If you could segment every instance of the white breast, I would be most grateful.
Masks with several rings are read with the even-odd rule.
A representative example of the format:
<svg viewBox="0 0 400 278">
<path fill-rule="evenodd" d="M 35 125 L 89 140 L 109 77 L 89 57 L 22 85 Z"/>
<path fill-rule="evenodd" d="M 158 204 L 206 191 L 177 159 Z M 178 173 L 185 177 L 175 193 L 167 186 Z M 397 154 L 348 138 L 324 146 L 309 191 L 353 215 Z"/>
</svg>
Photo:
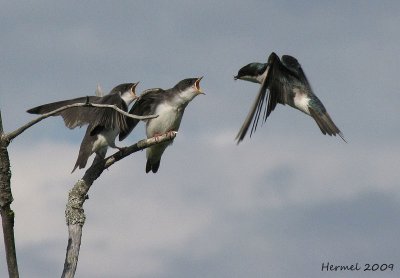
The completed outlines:
<svg viewBox="0 0 400 278">
<path fill-rule="evenodd" d="M 182 113 L 180 112 L 174 107 L 167 103 L 158 105 L 157 110 L 156 108 L 155 114 L 160 115 L 156 118 L 152 119 L 147 122 L 147 126 L 146 133 L 147 137 L 154 137 L 152 136 L 163 134 L 169 131 L 173 130 L 177 131 L 179 127 L 182 116 Z"/>
</svg>

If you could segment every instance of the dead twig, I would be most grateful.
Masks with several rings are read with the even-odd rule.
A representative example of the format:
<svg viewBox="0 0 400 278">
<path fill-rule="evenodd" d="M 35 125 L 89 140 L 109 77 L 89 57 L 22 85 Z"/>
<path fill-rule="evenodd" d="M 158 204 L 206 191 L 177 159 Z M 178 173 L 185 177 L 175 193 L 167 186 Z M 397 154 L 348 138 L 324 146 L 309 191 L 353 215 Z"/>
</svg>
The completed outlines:
<svg viewBox="0 0 400 278">
<path fill-rule="evenodd" d="M 177 132 L 169 132 L 163 135 L 142 140 L 130 146 L 125 148 L 106 158 L 96 157 L 91 166 L 86 171 L 82 179 L 77 181 L 69 193 L 65 214 L 69 235 L 63 272 L 61 277 L 69 278 L 74 277 L 77 266 L 82 234 L 82 229 L 86 218 L 84 212 L 83 205 L 88 197 L 88 192 L 91 186 L 96 179 L 99 178 L 103 171 L 108 168 L 116 162 L 131 154 L 144 149 L 150 146 L 172 140 L 176 137 Z"/>
</svg>

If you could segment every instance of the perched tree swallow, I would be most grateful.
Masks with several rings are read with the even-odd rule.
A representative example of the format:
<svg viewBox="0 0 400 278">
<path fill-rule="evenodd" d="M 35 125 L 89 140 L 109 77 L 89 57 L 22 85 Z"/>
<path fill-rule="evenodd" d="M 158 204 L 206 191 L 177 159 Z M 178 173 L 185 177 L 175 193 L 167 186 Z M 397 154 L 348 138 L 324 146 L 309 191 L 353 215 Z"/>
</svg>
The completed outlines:
<svg viewBox="0 0 400 278">
<path fill-rule="evenodd" d="M 189 102 L 195 97 L 200 94 L 204 94 L 200 88 L 200 82 L 202 77 L 198 78 L 191 78 L 185 79 L 176 84 L 173 88 L 165 90 L 158 88 L 146 90 L 142 94 L 131 108 L 129 113 L 142 116 L 154 114 L 158 114 L 157 118 L 146 120 L 146 134 L 148 138 L 155 137 L 162 134 L 173 131 L 178 131 L 185 109 Z M 161 156 L 165 150 L 172 142 L 167 142 L 154 145 L 146 149 L 147 160 L 146 167 L 146 173 L 151 172 L 156 173 L 160 165 Z M 123 140 L 135 127 L 138 124 L 139 120 L 129 118 L 127 121 L 129 126 L 128 131 L 125 130 L 120 133 L 120 140 Z"/>
<path fill-rule="evenodd" d="M 87 124 L 89 124 L 80 147 L 78 158 L 72 172 L 78 167 L 81 169 L 85 167 L 88 159 L 93 153 L 97 153 L 100 157 L 105 157 L 108 146 L 121 149 L 115 145 L 115 139 L 121 131 L 127 131 L 129 127 L 127 123 L 127 117 L 110 108 L 88 107 L 74 107 L 61 112 L 55 116 L 62 115 L 66 126 L 71 129 Z M 83 97 L 67 100 L 46 104 L 31 109 L 26 112 L 33 114 L 44 114 L 64 106 L 77 103 L 85 103 L 89 98 L 89 102 L 95 104 L 104 104 L 113 105 L 127 112 L 129 106 L 137 97 L 135 93 L 135 89 L 138 83 L 125 83 L 117 86 L 110 91 L 110 93 L 102 97 L 98 96 Z"/>
<path fill-rule="evenodd" d="M 323 134 L 333 135 L 337 134 L 346 142 L 341 132 L 331 119 L 323 104 L 313 92 L 309 83 L 301 67 L 296 58 L 288 55 L 283 55 L 281 60 L 273 51 L 269 57 L 267 63 L 251 63 L 241 68 L 238 73 L 234 78 L 235 80 L 239 79 L 261 84 L 258 94 L 251 108 L 249 113 L 236 137 L 239 144 L 244 138 L 252 121 L 253 121 L 250 136 L 256 129 L 265 100 L 265 105 L 263 119 L 266 120 L 270 114 L 275 108 L 277 103 L 285 105 L 287 104 L 313 117 Z"/>
</svg>

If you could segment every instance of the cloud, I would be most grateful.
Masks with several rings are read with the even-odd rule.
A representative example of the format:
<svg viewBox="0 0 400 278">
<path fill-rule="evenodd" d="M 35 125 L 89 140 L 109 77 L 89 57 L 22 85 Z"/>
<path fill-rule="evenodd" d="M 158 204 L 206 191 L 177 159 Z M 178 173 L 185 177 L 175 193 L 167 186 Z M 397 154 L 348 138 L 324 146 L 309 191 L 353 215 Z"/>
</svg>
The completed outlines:
<svg viewBox="0 0 400 278">
<path fill-rule="evenodd" d="M 361 198 L 373 199 L 375 192 L 379 192 L 376 206 L 380 207 L 388 197 L 393 205 L 399 197 L 396 187 L 395 164 L 390 168 L 386 163 L 395 160 L 396 146 L 382 150 L 372 150 L 366 155 L 363 149 L 341 142 L 322 153 L 302 139 L 294 143 L 290 140 L 282 141 L 279 136 L 274 136 L 263 143 L 261 129 L 253 138 L 238 146 L 233 143 L 230 131 L 226 130 L 214 137 L 204 136 L 194 140 L 183 130 L 171 147 L 166 150 L 158 175 L 145 175 L 144 170 L 144 152 L 137 153 L 112 167 L 96 182 L 89 193 L 90 199 L 84 204 L 87 221 L 84 227 L 83 243 L 78 273 L 87 277 L 96 277 L 97 273 L 110 274 L 126 265 L 126 276 L 155 277 L 169 277 L 168 273 L 182 275 L 189 270 L 181 265 L 187 263 L 205 277 L 212 277 L 217 273 L 226 278 L 234 272 L 255 274 L 267 271 L 256 255 L 266 258 L 274 256 L 270 250 L 284 246 L 280 256 L 295 250 L 281 240 L 294 235 L 278 230 L 292 221 L 293 230 L 299 233 L 292 244 L 302 244 L 310 239 L 303 229 L 310 229 L 304 215 L 312 215 L 328 206 L 326 229 L 318 224 L 320 237 L 329 237 L 329 229 L 340 216 L 338 202 L 347 204 L 341 211 L 352 210 L 351 206 Z M 68 191 L 83 172 L 70 175 L 69 172 L 79 146 L 48 141 L 25 146 L 16 146 L 12 151 L 14 206 L 16 213 L 16 234 L 19 250 L 38 248 L 42 245 L 48 246 L 47 255 L 41 258 L 43 263 L 62 265 L 63 256 L 53 254 L 64 252 L 67 236 L 64 215 L 65 204 Z M 202 264 L 211 268 L 210 274 L 199 270 Z M 286 147 L 284 152 L 274 147 L 278 142 Z M 370 216 L 377 221 L 383 212 Z M 245 265 L 255 259 L 250 271 Z M 372 231 L 364 218 L 362 225 Z M 326 218 L 318 214 L 318 223 Z M 360 201 L 359 206 L 366 206 L 367 201 Z M 338 138 L 325 138 L 334 143 Z M 21 260 L 21 265 L 28 258 L 24 255 Z M 234 254 L 246 257 L 244 261 Z M 362 214 L 363 209 L 357 208 L 358 213 Z M 329 211 L 333 211 L 337 216 L 332 216 Z M 330 256 L 338 257 L 333 251 Z M 110 256 L 116 259 L 110 263 Z"/>
<path fill-rule="evenodd" d="M 321 277 L 320 264 L 324 261 L 347 264 L 357 260 L 364 263 L 393 262 L 396 258 L 398 222 L 396 216 L 399 200 L 397 165 L 399 149 L 398 143 L 397 74 L 399 37 L 396 33 L 398 24 L 397 7 L 366 2 L 357 6 L 357 13 L 342 4 L 267 2 L 186 2 L 174 1 L 163 4 L 148 2 L 133 5 L 129 2 L 72 5 L 68 2 L 55 5 L 50 1 L 41 1 L 33 5 L 3 4 L 0 15 L 3 61 L 0 101 L 5 130 L 9 131 L 34 118 L 24 110 L 39 104 L 93 93 L 98 82 L 107 91 L 118 83 L 141 80 L 138 90 L 156 87 L 169 88 L 184 77 L 205 75 L 201 85 L 207 95 L 195 99 L 186 109 L 179 134 L 173 145 L 165 151 L 158 175 L 145 174 L 145 152 L 140 152 L 114 165 L 92 187 L 85 208 L 86 218 L 77 276 L 160 277 L 255 277 L 269 275 L 273 277 Z M 18 256 L 22 276 L 49 277 L 59 276 L 62 269 L 67 238 L 64 214 L 68 191 L 84 171 L 71 174 L 84 130 L 67 130 L 60 119 L 52 118 L 34 127 L 12 142 L 10 148 Z M 271 51 L 295 55 L 302 65 L 316 93 L 346 137 L 348 145 L 337 138 L 323 136 L 312 119 L 288 107 L 278 106 L 268 120 L 253 136 L 237 146 L 234 138 L 256 94 L 258 85 L 232 80 L 240 66 L 253 61 L 263 61 Z M 139 126 L 121 146 L 144 138 L 143 125 Z M 0 276 L 7 276 L 5 267 L 0 267 Z M 366 273 L 351 273 L 352 277 L 361 277 Z M 387 278 L 398 274 L 386 272 Z"/>
</svg>

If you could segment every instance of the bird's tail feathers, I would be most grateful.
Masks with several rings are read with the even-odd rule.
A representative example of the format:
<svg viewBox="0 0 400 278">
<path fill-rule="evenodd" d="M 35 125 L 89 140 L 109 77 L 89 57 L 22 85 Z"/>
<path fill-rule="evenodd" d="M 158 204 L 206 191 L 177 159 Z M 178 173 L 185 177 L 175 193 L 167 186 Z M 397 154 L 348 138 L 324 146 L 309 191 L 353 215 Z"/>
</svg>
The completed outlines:
<svg viewBox="0 0 400 278">
<path fill-rule="evenodd" d="M 91 154 L 91 152 L 89 152 L 86 150 L 81 148 L 79 152 L 79 154 L 77 160 L 73 169 L 71 173 L 73 173 L 79 166 L 79 169 L 85 168 L 88 160 Z"/>
<path fill-rule="evenodd" d="M 153 173 L 157 173 L 158 170 L 160 165 L 160 160 L 154 163 L 153 163 L 149 160 L 147 160 L 146 167 L 146 173 L 149 173 L 151 170 Z"/>
<path fill-rule="evenodd" d="M 334 136 L 339 135 L 342 139 L 343 141 L 347 143 L 342 133 L 337 126 L 336 126 L 331 118 L 327 112 L 319 113 L 314 110 L 310 108 L 309 111 L 310 111 L 310 115 L 313 117 L 321 131 L 324 135 L 329 134 L 327 135 Z"/>
</svg>

